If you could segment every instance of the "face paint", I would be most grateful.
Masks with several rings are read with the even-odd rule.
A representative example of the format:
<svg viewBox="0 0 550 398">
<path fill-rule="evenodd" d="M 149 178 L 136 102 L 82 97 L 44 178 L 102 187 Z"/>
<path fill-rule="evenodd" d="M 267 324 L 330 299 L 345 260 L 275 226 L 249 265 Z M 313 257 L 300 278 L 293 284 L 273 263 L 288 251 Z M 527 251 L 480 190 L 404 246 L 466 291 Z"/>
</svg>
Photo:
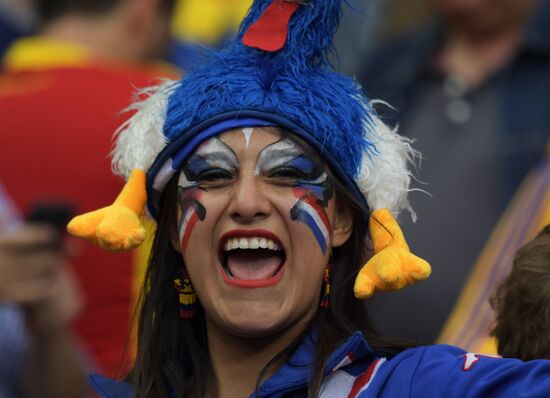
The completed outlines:
<svg viewBox="0 0 550 398">
<path fill-rule="evenodd" d="M 291 220 L 302 222 L 307 225 L 314 235 L 322 251 L 326 253 L 330 236 L 330 224 L 325 209 L 328 205 L 329 200 L 333 197 L 334 189 L 331 179 L 328 175 L 322 162 L 314 157 L 309 155 L 293 141 L 284 138 L 268 146 L 258 156 L 256 168 L 256 174 L 287 181 L 294 187 L 293 191 L 298 200 L 290 211 Z"/>
<path fill-rule="evenodd" d="M 244 134 L 246 142 L 246 147 L 248 148 L 250 142 L 251 136 L 254 130 L 253 128 L 243 128 L 242 131 L 243 135 Z"/>
<path fill-rule="evenodd" d="M 183 252 L 186 250 L 189 240 L 192 231 L 199 220 L 204 220 L 206 216 L 206 210 L 202 204 L 199 201 L 202 191 L 198 184 L 193 184 L 188 181 L 183 171 L 180 175 L 178 189 L 178 203 L 181 211 L 181 215 L 178 226 L 180 241 Z"/>
<path fill-rule="evenodd" d="M 216 178 L 222 178 L 234 173 L 239 167 L 238 159 L 233 150 L 217 137 L 208 140 L 199 147 L 190 157 L 184 166 L 183 170 L 190 182 L 206 183 Z"/>
<path fill-rule="evenodd" d="M 293 192 L 298 199 L 296 204 L 290 209 L 290 216 L 293 221 L 299 221 L 305 223 L 310 229 L 314 235 L 323 253 L 326 254 L 327 249 L 330 236 L 330 224 L 325 209 L 322 204 L 323 203 L 316 195 L 313 191 L 307 188 L 296 187 Z M 317 190 L 323 193 L 329 191 L 330 180 L 327 175 L 323 184 L 328 186 L 324 188 L 317 186 Z M 311 186 L 311 183 L 305 184 Z"/>
<path fill-rule="evenodd" d="M 239 166 L 237 158 L 233 151 L 216 136 L 203 144 L 192 154 L 183 167 L 179 177 L 178 186 L 178 201 L 181 212 L 178 229 L 183 252 L 185 252 L 191 234 L 198 221 L 203 221 L 206 217 L 206 209 L 199 201 L 202 194 L 207 191 L 207 187 L 215 181 L 223 179 L 230 178 Z"/>
</svg>

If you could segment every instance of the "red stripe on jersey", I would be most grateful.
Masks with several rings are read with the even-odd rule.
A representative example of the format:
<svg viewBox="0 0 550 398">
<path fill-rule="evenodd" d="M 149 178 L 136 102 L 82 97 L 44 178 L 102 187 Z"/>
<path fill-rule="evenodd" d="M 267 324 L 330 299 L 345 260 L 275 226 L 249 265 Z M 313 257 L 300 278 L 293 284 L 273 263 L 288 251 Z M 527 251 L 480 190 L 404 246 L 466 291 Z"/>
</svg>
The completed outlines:
<svg viewBox="0 0 550 398">
<path fill-rule="evenodd" d="M 378 358 L 369 366 L 366 372 L 356 378 L 356 379 L 348 397 L 349 398 L 356 398 L 359 392 L 370 382 L 374 372 L 382 358 Z"/>
</svg>

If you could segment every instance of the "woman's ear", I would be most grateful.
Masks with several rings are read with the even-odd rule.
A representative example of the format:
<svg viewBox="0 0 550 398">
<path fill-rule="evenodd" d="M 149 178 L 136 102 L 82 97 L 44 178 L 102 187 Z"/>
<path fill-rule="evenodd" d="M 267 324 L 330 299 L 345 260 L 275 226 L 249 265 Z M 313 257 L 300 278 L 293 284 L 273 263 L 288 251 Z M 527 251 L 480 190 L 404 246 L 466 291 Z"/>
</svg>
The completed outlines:
<svg viewBox="0 0 550 398">
<path fill-rule="evenodd" d="M 353 228 L 353 218 L 352 213 L 348 207 L 337 203 L 336 208 L 336 212 L 335 219 L 333 224 L 332 233 L 332 247 L 338 247 L 344 244 L 348 240 L 351 235 Z"/>
</svg>

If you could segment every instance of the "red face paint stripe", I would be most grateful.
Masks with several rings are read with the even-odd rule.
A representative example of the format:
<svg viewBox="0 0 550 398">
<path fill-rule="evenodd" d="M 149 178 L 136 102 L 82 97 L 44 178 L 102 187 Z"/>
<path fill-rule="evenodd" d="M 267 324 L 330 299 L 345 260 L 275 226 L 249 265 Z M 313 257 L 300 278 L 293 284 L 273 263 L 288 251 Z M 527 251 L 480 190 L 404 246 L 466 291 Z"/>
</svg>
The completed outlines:
<svg viewBox="0 0 550 398">
<path fill-rule="evenodd" d="M 313 196 L 307 197 L 304 201 L 314 208 L 319 215 L 319 216 L 321 220 L 324 224 L 328 232 L 329 231 L 331 230 L 330 221 L 329 223 L 328 217 L 325 210 L 322 206 L 318 204 L 317 199 Z"/>
<path fill-rule="evenodd" d="M 303 202 L 305 202 L 315 209 L 326 228 L 330 234 L 331 226 L 328 217 L 325 210 L 322 206 L 318 204 L 317 199 L 314 195 L 310 195 L 307 197 L 310 192 L 309 190 L 302 188 L 297 187 L 293 188 L 293 192 L 296 197 L 300 199 L 306 197 Z"/>
<path fill-rule="evenodd" d="M 193 213 L 192 214 L 185 229 L 182 239 L 181 243 L 183 252 L 185 252 L 191 235 L 191 233 L 195 226 L 199 220 L 199 218 L 196 212 L 192 207 L 188 210 Z"/>
</svg>

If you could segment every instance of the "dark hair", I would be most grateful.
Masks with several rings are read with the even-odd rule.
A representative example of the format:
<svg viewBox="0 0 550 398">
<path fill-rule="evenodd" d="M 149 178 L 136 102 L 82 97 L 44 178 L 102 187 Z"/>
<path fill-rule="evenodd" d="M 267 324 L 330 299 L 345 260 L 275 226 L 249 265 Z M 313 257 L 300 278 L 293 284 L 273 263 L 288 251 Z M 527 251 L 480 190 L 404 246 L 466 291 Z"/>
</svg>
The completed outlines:
<svg viewBox="0 0 550 398">
<path fill-rule="evenodd" d="M 491 304 L 496 313 L 496 324 L 491 334 L 497 338 L 499 354 L 506 357 L 514 357 L 524 360 L 530 360 L 539 358 L 550 359 L 550 225 L 547 225 L 534 239 L 519 250 L 515 257 L 511 272 L 502 283 L 491 300 Z"/>
<path fill-rule="evenodd" d="M 177 397 L 187 398 L 204 396 L 207 378 L 213 375 L 207 347 L 204 312 L 201 307 L 193 320 L 182 320 L 179 316 L 177 291 L 172 287 L 175 278 L 179 277 L 184 266 L 182 256 L 172 248 L 171 237 L 176 233 L 176 176 L 170 182 L 161 196 L 159 221 L 152 252 L 142 291 L 140 315 L 138 326 L 138 352 L 134 369 L 130 378 L 136 388 L 138 398 L 158 398 L 167 396 L 172 389 Z M 323 379 L 323 368 L 330 353 L 347 338 L 357 331 L 362 331 L 372 348 L 388 355 L 396 354 L 408 346 L 391 341 L 380 336 L 369 319 L 364 302 L 356 299 L 353 293 L 354 280 L 361 267 L 370 255 L 365 247 L 365 241 L 368 237 L 368 223 L 364 221 L 368 211 L 334 178 L 337 206 L 347 208 L 355 219 L 352 234 L 345 244 L 333 250 L 332 262 L 330 309 L 319 308 L 313 320 L 319 332 L 319 341 L 316 355 L 314 376 L 309 384 L 309 397 L 318 396 Z M 275 367 L 295 350 L 307 331 L 271 360 L 262 371 L 258 380 L 257 388 L 269 370 Z"/>
<path fill-rule="evenodd" d="M 128 1 L 126 0 L 34 0 L 38 14 L 42 22 L 48 22 L 70 12 L 76 12 L 88 15 L 101 14 L 105 13 L 113 9 L 123 1 Z M 176 0 L 162 0 L 162 7 L 167 10 L 171 10 Z"/>
</svg>

